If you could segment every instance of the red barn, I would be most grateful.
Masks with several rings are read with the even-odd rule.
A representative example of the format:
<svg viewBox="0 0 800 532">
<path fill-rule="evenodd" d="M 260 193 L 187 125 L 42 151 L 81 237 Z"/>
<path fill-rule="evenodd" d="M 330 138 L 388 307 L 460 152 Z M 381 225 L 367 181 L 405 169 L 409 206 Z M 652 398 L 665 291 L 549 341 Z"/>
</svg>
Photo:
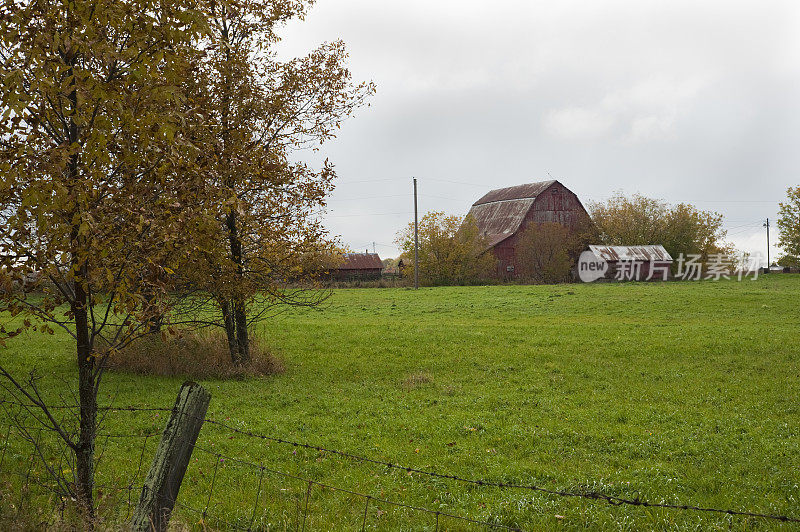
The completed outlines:
<svg viewBox="0 0 800 532">
<path fill-rule="evenodd" d="M 475 221 L 480 233 L 487 239 L 487 243 L 498 261 L 498 274 L 502 277 L 513 277 L 515 268 L 515 249 L 520 233 L 531 223 L 557 222 L 573 230 L 588 214 L 577 196 L 557 180 L 546 181 L 493 190 L 474 203 L 469 213 Z"/>
<path fill-rule="evenodd" d="M 383 266 L 382 262 L 378 254 L 372 253 L 345 253 L 343 256 L 343 261 L 334 273 L 334 279 L 339 281 L 356 280 L 377 280 L 381 278 L 381 273 Z"/>
</svg>

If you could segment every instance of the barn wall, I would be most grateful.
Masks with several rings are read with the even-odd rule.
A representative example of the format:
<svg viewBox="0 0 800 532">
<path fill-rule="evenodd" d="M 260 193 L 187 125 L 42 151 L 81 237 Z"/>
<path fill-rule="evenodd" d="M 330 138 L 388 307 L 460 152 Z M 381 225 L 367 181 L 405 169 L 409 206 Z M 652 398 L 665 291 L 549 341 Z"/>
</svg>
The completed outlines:
<svg viewBox="0 0 800 532">
<path fill-rule="evenodd" d="M 501 278 L 509 279 L 514 277 L 514 271 L 508 272 L 508 266 L 514 267 L 514 248 L 516 240 L 516 235 L 513 235 L 494 247 L 492 251 L 495 257 L 498 261 L 497 268 L 497 275 Z"/>
<path fill-rule="evenodd" d="M 372 280 L 379 280 L 381 277 L 381 269 L 377 268 L 368 269 L 338 269 L 333 272 L 333 278 L 338 281 Z"/>
<path fill-rule="evenodd" d="M 575 194 L 559 183 L 555 183 L 536 198 L 533 207 L 526 217 L 522 230 L 531 222 L 541 223 L 550 222 L 556 222 L 574 230 L 581 217 L 588 214 Z"/>
</svg>

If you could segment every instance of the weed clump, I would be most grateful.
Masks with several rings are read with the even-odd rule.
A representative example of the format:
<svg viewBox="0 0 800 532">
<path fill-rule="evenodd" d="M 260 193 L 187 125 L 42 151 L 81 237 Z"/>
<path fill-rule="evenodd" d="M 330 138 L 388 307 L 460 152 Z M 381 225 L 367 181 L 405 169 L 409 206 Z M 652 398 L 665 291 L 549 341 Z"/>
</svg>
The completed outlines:
<svg viewBox="0 0 800 532">
<path fill-rule="evenodd" d="M 285 370 L 283 362 L 265 347 L 262 340 L 251 337 L 251 361 L 245 364 L 234 364 L 229 353 L 227 340 L 223 334 L 217 331 L 197 331 L 183 332 L 174 336 L 166 336 L 159 334 L 151 334 L 138 339 L 130 345 L 111 354 L 108 360 L 108 367 L 112 370 L 143 375 L 170 376 L 183 376 L 193 378 L 239 378 L 280 374 Z"/>
<path fill-rule="evenodd" d="M 425 385 L 433 383 L 433 376 L 428 372 L 417 372 L 407 375 L 402 382 L 402 387 L 406 390 L 413 390 Z"/>
</svg>

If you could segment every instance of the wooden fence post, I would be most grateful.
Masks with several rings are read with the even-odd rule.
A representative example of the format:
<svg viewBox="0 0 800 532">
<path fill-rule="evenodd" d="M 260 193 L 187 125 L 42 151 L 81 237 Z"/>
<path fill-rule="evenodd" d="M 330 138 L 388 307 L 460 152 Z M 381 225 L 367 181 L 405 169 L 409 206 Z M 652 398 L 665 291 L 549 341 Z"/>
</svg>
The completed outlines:
<svg viewBox="0 0 800 532">
<path fill-rule="evenodd" d="M 181 387 L 144 484 L 140 498 L 131 525 L 132 530 L 139 532 L 165 531 L 183 478 L 206 413 L 211 397 L 210 393 L 197 383 L 187 381 Z"/>
</svg>

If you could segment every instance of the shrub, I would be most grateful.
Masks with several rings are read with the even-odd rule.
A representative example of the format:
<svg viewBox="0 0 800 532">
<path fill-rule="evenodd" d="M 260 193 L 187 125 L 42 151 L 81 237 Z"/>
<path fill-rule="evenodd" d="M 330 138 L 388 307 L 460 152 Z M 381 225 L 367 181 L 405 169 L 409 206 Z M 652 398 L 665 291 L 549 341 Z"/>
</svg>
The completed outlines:
<svg viewBox="0 0 800 532">
<path fill-rule="evenodd" d="M 522 232 L 516 251 L 518 274 L 520 279 L 527 282 L 542 283 L 556 283 L 568 281 L 572 262 L 570 255 L 570 245 L 571 241 L 569 229 L 558 223 L 543 223 L 541 224 L 532 224 Z"/>
<path fill-rule="evenodd" d="M 251 361 L 244 365 L 236 365 L 232 362 L 226 338 L 220 331 L 200 330 L 183 332 L 175 336 L 149 335 L 140 338 L 125 348 L 114 352 L 108 359 L 109 369 L 143 375 L 174 376 L 183 376 L 195 378 L 242 378 L 248 376 L 263 376 L 283 373 L 284 369 L 283 363 L 263 345 L 263 341 L 251 335 Z"/>
<path fill-rule="evenodd" d="M 448 216 L 441 212 L 429 212 L 422 217 L 419 224 L 419 283 L 425 286 L 460 285 L 480 284 L 494 274 L 497 264 L 496 260 L 492 254 L 487 252 L 488 247 L 485 238 L 480 234 L 475 220 L 471 217 Z M 403 252 L 401 256 L 404 262 L 403 277 L 409 280 L 414 279 L 414 226 L 412 222 L 406 228 L 399 232 L 396 240 Z"/>
</svg>

